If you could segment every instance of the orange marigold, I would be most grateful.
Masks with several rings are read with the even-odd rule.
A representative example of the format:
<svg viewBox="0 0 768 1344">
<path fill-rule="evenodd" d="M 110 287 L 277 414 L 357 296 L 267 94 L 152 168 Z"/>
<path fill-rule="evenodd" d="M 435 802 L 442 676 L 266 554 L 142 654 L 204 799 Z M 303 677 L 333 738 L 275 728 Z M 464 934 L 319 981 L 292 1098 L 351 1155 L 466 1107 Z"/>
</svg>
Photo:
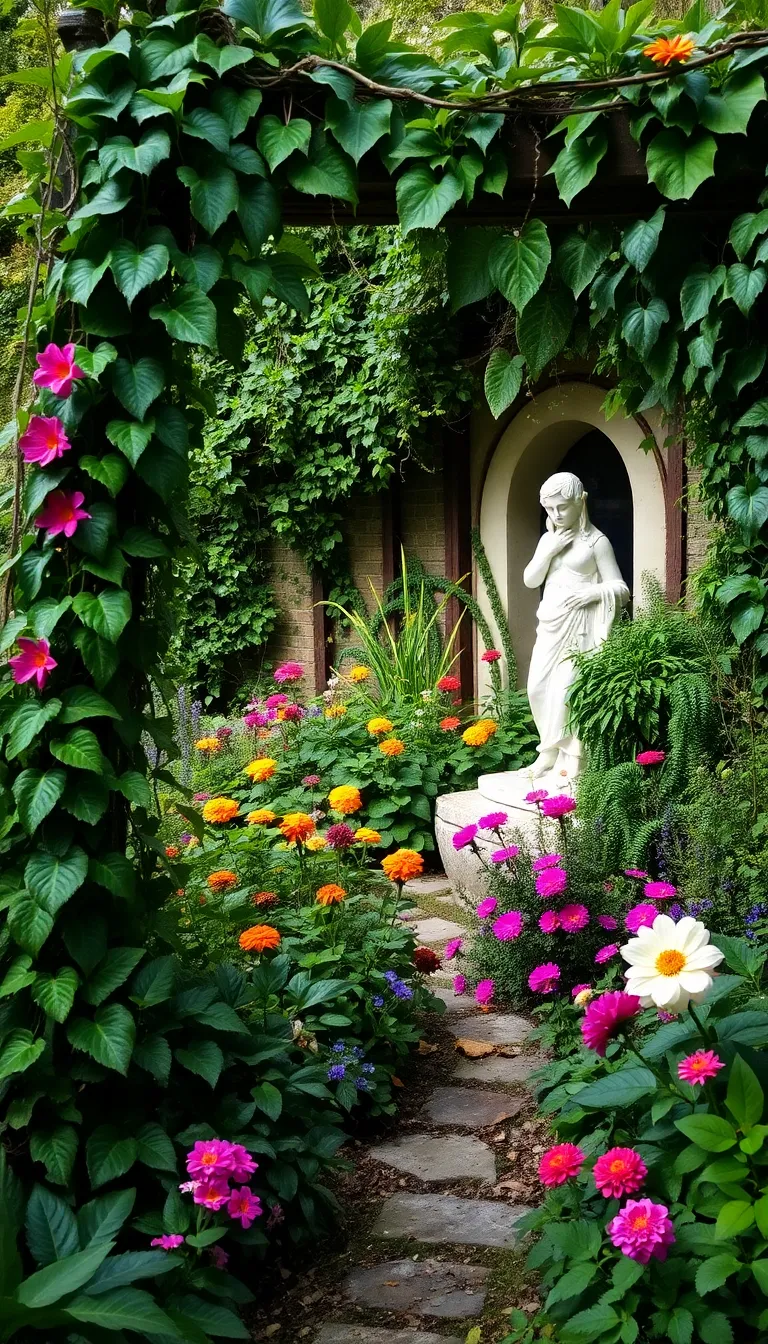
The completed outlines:
<svg viewBox="0 0 768 1344">
<path fill-rule="evenodd" d="M 281 936 L 277 929 L 266 924 L 259 924 L 243 931 L 239 938 L 239 944 L 242 949 L 259 953 L 277 948 L 281 940 Z"/>
<path fill-rule="evenodd" d="M 264 808 L 254 810 L 248 813 L 245 820 L 251 825 L 266 824 L 270 824 L 276 820 L 276 814 L 269 809 Z"/>
<path fill-rule="evenodd" d="M 332 705 L 325 709 L 324 713 L 326 718 L 331 719 L 340 718 L 346 715 L 348 706 L 341 704 L 336 705 Z"/>
<path fill-rule="evenodd" d="M 239 813 L 239 805 L 236 801 L 223 797 L 217 797 L 209 800 L 204 804 L 202 814 L 205 821 L 216 823 L 225 823 L 233 819 Z"/>
<path fill-rule="evenodd" d="M 367 722 L 367 731 L 373 735 L 378 735 L 392 731 L 394 725 L 391 721 L 384 717 L 375 717 Z"/>
<path fill-rule="evenodd" d="M 346 897 L 346 891 L 340 885 L 333 883 L 322 885 L 318 890 L 316 894 L 316 899 L 317 903 L 326 906 L 341 902 Z"/>
<path fill-rule="evenodd" d="M 308 814 L 300 812 L 285 814 L 279 824 L 279 830 L 285 839 L 293 842 L 306 840 L 315 830 L 315 823 Z"/>
<path fill-rule="evenodd" d="M 317 834 L 311 836 L 306 840 L 305 845 L 306 849 L 311 852 L 318 852 L 327 847 L 327 839 L 321 835 Z"/>
<path fill-rule="evenodd" d="M 355 840 L 364 844 L 379 845 L 381 842 L 381 836 L 379 832 L 372 828 L 368 827 L 361 827 L 355 833 Z"/>
<path fill-rule="evenodd" d="M 329 792 L 328 799 L 331 809 L 341 814 L 346 815 L 356 812 L 363 806 L 360 791 L 356 786 L 348 785 L 343 785 L 334 788 Z"/>
<path fill-rule="evenodd" d="M 390 880 L 396 882 L 405 882 L 423 873 L 424 863 L 423 857 L 415 851 L 409 849 L 401 848 L 384 858 L 381 863 L 382 869 Z"/>
<path fill-rule="evenodd" d="M 455 716 L 447 716 L 440 721 L 439 726 L 440 729 L 445 732 L 456 730 L 460 726 L 461 720 Z"/>
<path fill-rule="evenodd" d="M 207 879 L 207 884 L 212 891 L 223 891 L 228 890 L 236 886 L 238 881 L 237 875 L 233 872 L 229 870 L 216 870 L 209 875 Z"/>
<path fill-rule="evenodd" d="M 252 782 L 259 783 L 269 780 L 274 774 L 277 767 L 277 761 L 271 758 L 266 757 L 256 759 L 252 761 L 244 767 L 243 772 L 248 775 Z"/>
<path fill-rule="evenodd" d="M 367 680 L 370 676 L 370 669 L 363 665 L 354 665 L 349 672 L 349 679 L 354 683 L 358 684 Z"/>
<path fill-rule="evenodd" d="M 656 39 L 643 49 L 643 55 L 651 59 L 660 66 L 667 67 L 674 61 L 684 63 L 688 61 L 695 48 L 695 40 L 689 36 L 677 35 L 671 38 L 661 37 Z"/>
<path fill-rule="evenodd" d="M 483 746 L 497 731 L 497 725 L 494 720 L 482 719 L 466 729 L 462 735 L 462 739 L 467 745 L 474 746 Z"/>
<path fill-rule="evenodd" d="M 222 745 L 219 738 L 213 737 L 204 737 L 196 741 L 194 745 L 200 752 L 214 754 L 221 750 Z"/>
<path fill-rule="evenodd" d="M 276 893 L 265 891 L 261 891 L 252 894 L 250 898 L 252 905 L 263 908 L 271 908 L 277 904 L 279 899 Z"/>
<path fill-rule="evenodd" d="M 383 740 L 379 745 L 379 749 L 381 753 L 388 757 L 400 756 L 405 750 L 405 745 L 400 739 L 394 738 Z"/>
<path fill-rule="evenodd" d="M 168 845 L 165 849 L 166 857 L 173 860 L 179 856 L 180 851 L 177 845 Z"/>
</svg>

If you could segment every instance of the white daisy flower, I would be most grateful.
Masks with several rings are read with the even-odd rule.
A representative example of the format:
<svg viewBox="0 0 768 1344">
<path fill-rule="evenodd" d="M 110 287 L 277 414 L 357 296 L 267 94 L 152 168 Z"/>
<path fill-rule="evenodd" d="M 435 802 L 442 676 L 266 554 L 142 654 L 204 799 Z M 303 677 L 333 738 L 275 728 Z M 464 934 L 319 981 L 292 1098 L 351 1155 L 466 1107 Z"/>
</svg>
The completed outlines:
<svg viewBox="0 0 768 1344">
<path fill-rule="evenodd" d="M 667 1011 L 680 1012 L 686 1008 L 690 1000 L 698 1004 L 705 999 L 713 983 L 712 970 L 720 964 L 724 954 L 710 943 L 710 933 L 702 923 L 687 915 L 676 924 L 667 914 L 659 914 L 651 927 L 640 927 L 637 935 L 621 948 L 621 955 L 630 966 L 626 976 L 626 992 L 638 996 L 643 1007 L 654 1005 Z"/>
</svg>

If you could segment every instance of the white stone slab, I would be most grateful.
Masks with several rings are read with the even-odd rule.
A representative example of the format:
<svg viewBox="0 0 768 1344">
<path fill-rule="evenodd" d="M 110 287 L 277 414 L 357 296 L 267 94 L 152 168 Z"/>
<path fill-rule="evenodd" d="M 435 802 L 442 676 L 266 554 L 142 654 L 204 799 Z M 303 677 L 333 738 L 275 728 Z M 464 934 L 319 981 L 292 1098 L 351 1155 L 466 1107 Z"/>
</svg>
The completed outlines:
<svg viewBox="0 0 768 1344">
<path fill-rule="evenodd" d="M 450 920 L 435 916 L 417 920 L 412 925 L 417 938 L 422 943 L 430 944 L 435 943 L 445 943 L 454 938 L 460 937 L 465 938 L 469 935 L 466 927 Z"/>
<path fill-rule="evenodd" d="M 546 1064 L 544 1057 L 533 1054 L 522 1055 L 515 1057 L 508 1057 L 494 1054 L 480 1059 L 463 1059 L 454 1071 L 453 1077 L 458 1080 L 484 1083 L 498 1083 L 510 1085 L 528 1081 L 530 1075 Z"/>
<path fill-rule="evenodd" d="M 481 1315 L 485 1298 L 484 1285 L 490 1271 L 483 1267 L 427 1259 L 418 1261 L 405 1259 L 384 1262 L 373 1267 L 353 1270 L 345 1282 L 345 1292 L 354 1303 L 374 1309 L 392 1311 L 409 1311 L 419 1315 L 454 1320 L 467 1319 Z"/>
<path fill-rule="evenodd" d="M 415 1134 L 400 1138 L 391 1143 L 375 1147 L 370 1150 L 373 1157 L 391 1167 L 417 1176 L 424 1181 L 437 1181 L 477 1179 L 487 1183 L 495 1181 L 496 1169 L 493 1152 L 485 1143 L 471 1135 L 451 1134 L 439 1137 L 429 1135 Z"/>
<path fill-rule="evenodd" d="M 454 1023 L 452 1029 L 457 1038 L 464 1038 L 497 1045 L 516 1045 L 525 1041 L 532 1030 L 531 1023 L 522 1017 L 512 1014 L 500 1014 L 487 1013 L 473 1016 Z"/>
<path fill-rule="evenodd" d="M 341 1322 L 327 1322 L 320 1327 L 313 1344 L 463 1344 L 463 1337 L 455 1335 L 445 1335 L 432 1332 L 412 1329 L 392 1330 L 380 1327 L 372 1327 Z"/>
<path fill-rule="evenodd" d="M 520 1237 L 517 1226 L 521 1218 L 530 1211 L 526 1206 L 483 1200 L 464 1199 L 449 1195 L 431 1194 L 417 1194 L 400 1192 L 387 1200 L 372 1230 L 374 1236 L 385 1238 L 409 1236 L 415 1240 L 429 1244 L 451 1243 L 472 1246 L 509 1247 L 519 1243 Z"/>
</svg>

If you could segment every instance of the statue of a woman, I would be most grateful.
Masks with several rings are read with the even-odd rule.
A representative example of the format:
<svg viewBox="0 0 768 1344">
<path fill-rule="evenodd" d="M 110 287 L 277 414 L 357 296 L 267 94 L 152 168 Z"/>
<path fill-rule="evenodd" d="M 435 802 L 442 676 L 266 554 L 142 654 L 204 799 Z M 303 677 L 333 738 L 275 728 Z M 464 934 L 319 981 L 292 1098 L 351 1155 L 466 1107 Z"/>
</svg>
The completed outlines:
<svg viewBox="0 0 768 1344">
<path fill-rule="evenodd" d="M 523 575 L 525 586 L 534 589 L 544 584 L 544 592 L 537 613 L 537 634 L 530 665 L 527 688 L 533 716 L 540 736 L 539 758 L 532 771 L 537 777 L 551 772 L 572 778 L 580 771 L 582 745 L 567 728 L 567 695 L 574 676 L 573 651 L 590 651 L 604 642 L 630 595 L 620 573 L 610 541 L 588 520 L 586 492 L 579 478 L 565 471 L 550 477 L 541 488 L 540 501 L 547 514 L 547 529 Z"/>
</svg>

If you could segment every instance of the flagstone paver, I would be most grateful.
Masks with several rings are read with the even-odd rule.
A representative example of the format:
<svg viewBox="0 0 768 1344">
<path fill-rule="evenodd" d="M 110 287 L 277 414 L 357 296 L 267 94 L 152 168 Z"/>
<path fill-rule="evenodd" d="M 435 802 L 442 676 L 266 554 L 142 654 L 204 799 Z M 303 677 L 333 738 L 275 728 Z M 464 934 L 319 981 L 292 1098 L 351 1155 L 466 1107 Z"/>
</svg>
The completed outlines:
<svg viewBox="0 0 768 1344">
<path fill-rule="evenodd" d="M 432 1332 L 412 1329 L 397 1330 L 339 1322 L 328 1322 L 321 1326 L 315 1338 L 315 1344 L 463 1344 L 463 1338 L 456 1335 L 445 1335 Z"/>
<path fill-rule="evenodd" d="M 417 1311 L 420 1315 L 450 1319 L 465 1319 L 480 1315 L 484 1306 L 485 1294 L 484 1285 L 489 1273 L 488 1268 L 433 1260 L 417 1261 L 406 1259 L 385 1262 L 371 1268 L 357 1269 L 348 1276 L 345 1287 L 346 1293 L 353 1302 L 367 1307 L 393 1311 Z"/>
<path fill-rule="evenodd" d="M 515 1246 L 520 1238 L 517 1227 L 521 1218 L 530 1211 L 526 1206 L 433 1193 L 398 1192 L 386 1201 L 372 1230 L 373 1235 L 380 1238 L 411 1236 L 417 1241 L 432 1244 L 456 1244 L 499 1248 Z"/>
<path fill-rule="evenodd" d="M 421 1134 L 415 1134 L 400 1138 L 391 1143 L 381 1145 L 370 1150 L 373 1157 L 391 1167 L 417 1176 L 424 1181 L 475 1179 L 490 1183 L 496 1179 L 496 1168 L 493 1151 L 484 1142 L 470 1135 L 450 1134 L 438 1137 Z"/>
<path fill-rule="evenodd" d="M 466 937 L 467 932 L 466 927 L 448 919 L 434 916 L 417 920 L 412 925 L 418 941 L 425 944 L 444 943 L 452 939 L 460 937 Z"/>
<path fill-rule="evenodd" d="M 456 1087 L 441 1087 L 435 1089 L 425 1106 L 423 1111 L 434 1124 L 455 1126 L 467 1129 L 482 1129 L 499 1124 L 516 1115 L 523 1105 L 523 1099 L 504 1092 Z"/>
<path fill-rule="evenodd" d="M 512 1014 L 478 1014 L 454 1024 L 453 1028 L 456 1036 L 498 1045 L 513 1044 L 520 1044 L 527 1038 L 531 1030 L 531 1024 L 522 1017 Z"/>
<path fill-rule="evenodd" d="M 531 1054 L 509 1057 L 494 1054 L 478 1059 L 463 1059 L 454 1071 L 453 1077 L 458 1080 L 486 1083 L 514 1084 L 527 1081 L 532 1073 L 546 1065 L 546 1058 L 537 1054 Z"/>
<path fill-rule="evenodd" d="M 446 1006 L 447 1013 L 453 1014 L 468 1010 L 475 1010 L 476 1006 L 474 999 L 468 995 L 456 995 L 452 988 L 442 986 L 433 988 L 430 986 L 431 992 L 442 999 Z"/>
</svg>

